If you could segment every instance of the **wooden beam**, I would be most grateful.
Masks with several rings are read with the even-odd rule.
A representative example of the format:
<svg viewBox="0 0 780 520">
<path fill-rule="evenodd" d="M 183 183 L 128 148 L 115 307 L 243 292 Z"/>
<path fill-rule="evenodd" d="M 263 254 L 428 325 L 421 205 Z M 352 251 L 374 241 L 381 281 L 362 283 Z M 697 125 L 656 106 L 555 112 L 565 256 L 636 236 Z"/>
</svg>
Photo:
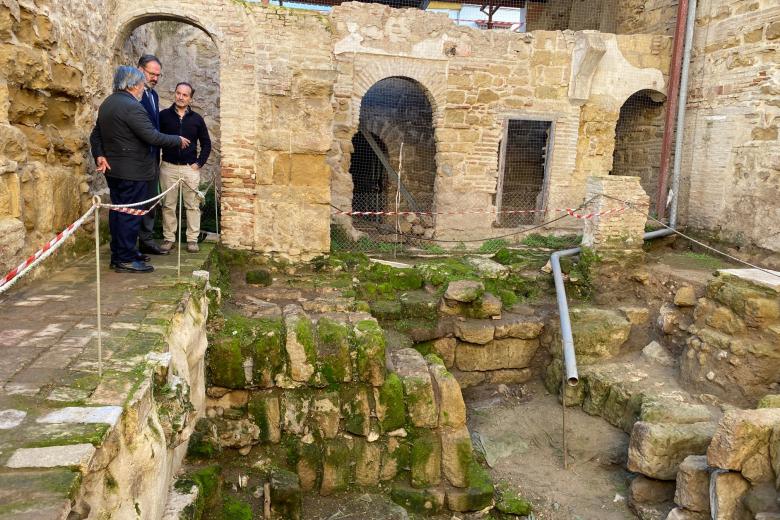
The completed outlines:
<svg viewBox="0 0 780 520">
<path fill-rule="evenodd" d="M 378 144 L 371 133 L 367 131 L 361 126 L 359 130 L 368 143 L 371 148 L 388 173 L 395 181 L 399 185 L 401 194 L 408 204 L 411 210 L 416 212 L 420 211 L 419 207 L 412 195 L 408 191 L 400 180 L 399 176 Z"/>
</svg>

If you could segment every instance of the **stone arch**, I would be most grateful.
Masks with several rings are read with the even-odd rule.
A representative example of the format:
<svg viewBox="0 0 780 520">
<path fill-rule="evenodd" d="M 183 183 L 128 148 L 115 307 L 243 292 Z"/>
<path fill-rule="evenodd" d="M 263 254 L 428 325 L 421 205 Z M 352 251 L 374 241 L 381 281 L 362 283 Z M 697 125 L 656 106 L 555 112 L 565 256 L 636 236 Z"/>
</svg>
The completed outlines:
<svg viewBox="0 0 780 520">
<path fill-rule="evenodd" d="M 118 2 L 107 23 L 109 28 L 106 40 L 112 47 L 110 51 L 116 59 L 124 42 L 136 27 L 155 21 L 173 21 L 193 26 L 203 31 L 215 44 L 219 58 L 220 98 L 219 116 L 221 127 L 221 156 L 219 168 L 222 184 L 220 228 L 223 242 L 231 247 L 246 249 L 256 248 L 255 215 L 254 209 L 256 196 L 253 190 L 246 190 L 245 186 L 254 184 L 259 162 L 259 149 L 253 149 L 247 154 L 246 142 L 254 142 L 258 133 L 258 119 L 246 122 L 245 106 L 258 106 L 261 93 L 257 87 L 258 66 L 256 61 L 254 27 L 251 12 L 237 3 L 214 0 L 203 0 L 196 4 L 182 0 L 147 0 L 138 3 Z"/>
<path fill-rule="evenodd" d="M 650 89 L 640 89 L 625 98 L 621 106 L 615 126 L 614 147 L 610 175 L 625 175 L 639 177 L 641 185 L 650 197 L 650 201 L 655 201 L 658 175 L 660 167 L 661 145 L 664 127 L 665 103 L 666 96 L 661 92 Z"/>
</svg>

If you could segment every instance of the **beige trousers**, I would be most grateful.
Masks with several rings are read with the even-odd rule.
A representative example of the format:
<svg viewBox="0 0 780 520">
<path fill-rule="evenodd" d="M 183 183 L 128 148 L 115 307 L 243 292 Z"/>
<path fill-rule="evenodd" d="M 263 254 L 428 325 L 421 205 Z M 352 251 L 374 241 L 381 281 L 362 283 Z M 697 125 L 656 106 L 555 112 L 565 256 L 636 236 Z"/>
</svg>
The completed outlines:
<svg viewBox="0 0 780 520">
<path fill-rule="evenodd" d="M 166 190 L 174 184 L 181 178 L 184 182 L 181 188 L 184 205 L 186 209 L 187 225 L 186 232 L 187 242 L 196 243 L 200 232 L 200 202 L 197 189 L 200 183 L 200 170 L 195 170 L 189 165 L 176 165 L 163 161 L 161 165 L 160 176 L 161 190 Z M 179 189 L 174 189 L 165 196 L 163 203 L 162 219 L 164 241 L 175 242 L 177 226 L 176 208 L 178 203 Z"/>
</svg>

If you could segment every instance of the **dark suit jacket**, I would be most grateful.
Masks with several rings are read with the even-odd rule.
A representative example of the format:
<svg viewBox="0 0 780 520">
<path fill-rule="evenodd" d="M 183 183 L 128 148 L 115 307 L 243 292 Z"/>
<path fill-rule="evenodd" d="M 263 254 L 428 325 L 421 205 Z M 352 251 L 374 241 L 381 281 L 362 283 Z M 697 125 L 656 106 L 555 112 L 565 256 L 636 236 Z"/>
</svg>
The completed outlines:
<svg viewBox="0 0 780 520">
<path fill-rule="evenodd" d="M 126 180 L 147 181 L 155 179 L 157 159 L 150 150 L 150 146 L 161 147 L 180 146 L 179 136 L 161 134 L 154 128 L 144 107 L 129 92 L 116 92 L 107 97 L 99 108 L 97 121 L 90 138 L 93 157 L 105 156 L 111 167 L 105 175 Z"/>
<path fill-rule="evenodd" d="M 159 97 L 156 91 L 152 89 L 145 89 L 141 101 L 141 105 L 145 108 L 154 127 L 158 131 L 160 131 L 160 121 L 159 114 L 160 110 L 159 101 Z M 160 148 L 155 146 L 151 147 L 152 154 L 156 156 L 159 163 Z M 150 95 L 153 100 L 150 100 Z"/>
</svg>

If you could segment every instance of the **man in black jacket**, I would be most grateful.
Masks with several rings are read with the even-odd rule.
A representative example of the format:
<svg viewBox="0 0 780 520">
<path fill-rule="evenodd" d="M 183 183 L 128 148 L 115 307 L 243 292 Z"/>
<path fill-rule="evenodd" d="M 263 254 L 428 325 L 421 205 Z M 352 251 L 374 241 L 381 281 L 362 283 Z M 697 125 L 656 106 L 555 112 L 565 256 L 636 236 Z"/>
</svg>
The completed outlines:
<svg viewBox="0 0 780 520">
<path fill-rule="evenodd" d="M 184 183 L 182 197 L 186 208 L 187 222 L 187 251 L 198 252 L 198 236 L 200 232 L 200 215 L 198 186 L 200 182 L 200 168 L 207 162 L 211 149 L 211 143 L 206 124 L 202 117 L 190 108 L 194 91 L 192 85 L 186 82 L 180 82 L 175 88 L 175 101 L 172 106 L 160 112 L 160 130 L 165 133 L 179 135 L 188 139 L 191 143 L 187 148 L 175 147 L 163 147 L 160 181 L 163 191 L 182 179 Z M 164 240 L 160 247 L 165 252 L 169 252 L 175 243 L 176 219 L 176 207 L 178 194 L 175 189 L 166 195 L 163 207 L 163 232 Z M 196 142 L 200 143 L 200 152 L 198 155 Z"/>
<path fill-rule="evenodd" d="M 115 204 L 131 204 L 145 200 L 148 181 L 154 176 L 156 169 L 154 165 L 156 158 L 152 155 L 151 146 L 188 146 L 189 140 L 180 136 L 162 134 L 155 130 L 145 110 L 139 102 L 144 90 L 144 76 L 137 68 L 121 66 L 116 69 L 113 82 L 114 92 L 100 105 L 97 121 L 89 139 L 98 172 L 104 173 L 110 190 L 111 201 Z M 109 226 L 111 234 L 111 267 L 120 272 L 149 272 L 154 269 L 136 247 L 141 217 L 111 210 L 109 214 Z"/>
</svg>

